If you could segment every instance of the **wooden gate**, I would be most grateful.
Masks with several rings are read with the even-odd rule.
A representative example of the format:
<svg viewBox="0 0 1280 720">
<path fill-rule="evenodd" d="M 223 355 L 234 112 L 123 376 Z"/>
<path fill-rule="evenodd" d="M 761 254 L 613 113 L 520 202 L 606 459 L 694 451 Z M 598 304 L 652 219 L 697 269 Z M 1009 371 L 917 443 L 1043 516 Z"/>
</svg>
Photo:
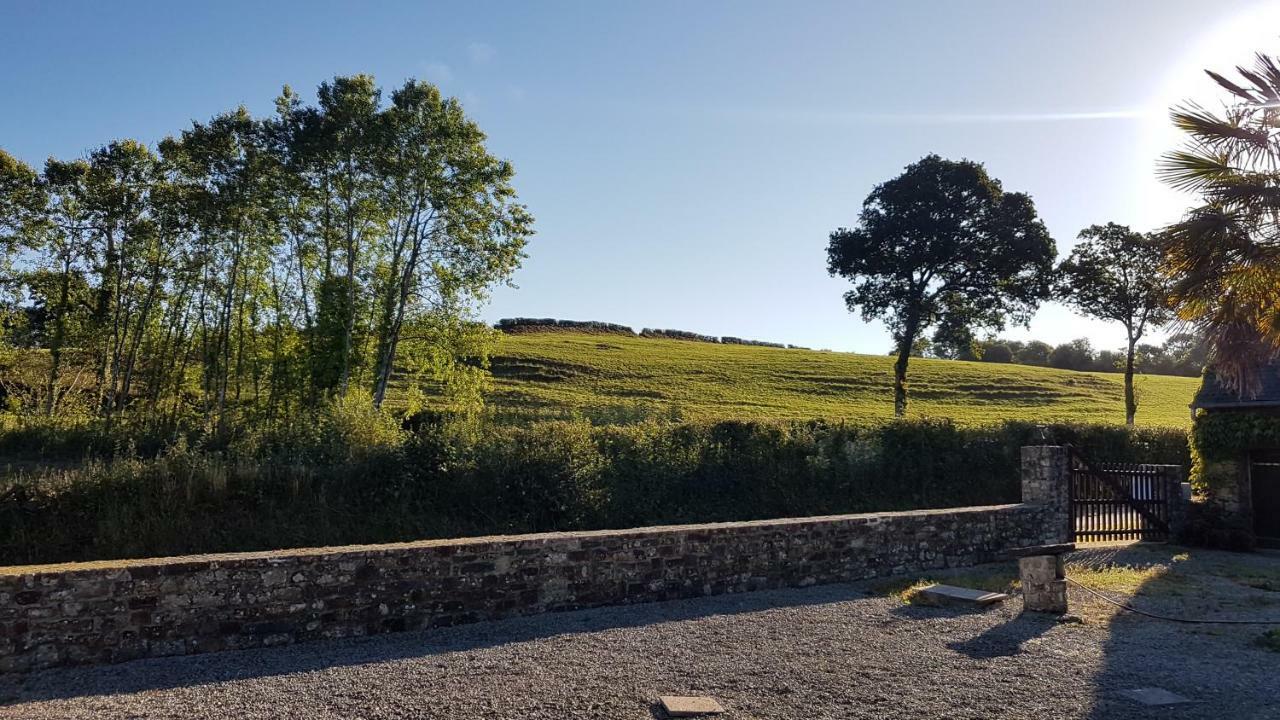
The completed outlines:
<svg viewBox="0 0 1280 720">
<path fill-rule="evenodd" d="M 1180 492 L 1181 466 L 1119 463 L 1089 463 L 1074 455 L 1072 466 L 1071 493 L 1074 539 L 1079 542 L 1129 540 L 1164 541 L 1169 539 L 1170 502 Z"/>
</svg>

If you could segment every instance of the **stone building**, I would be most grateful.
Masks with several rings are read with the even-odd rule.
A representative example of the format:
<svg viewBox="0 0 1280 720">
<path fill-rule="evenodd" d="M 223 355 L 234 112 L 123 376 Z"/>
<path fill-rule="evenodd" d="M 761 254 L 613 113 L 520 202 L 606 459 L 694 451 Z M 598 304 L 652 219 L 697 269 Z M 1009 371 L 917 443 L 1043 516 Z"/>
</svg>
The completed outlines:
<svg viewBox="0 0 1280 720">
<path fill-rule="evenodd" d="M 1242 394 L 1228 387 L 1210 370 L 1205 373 L 1201 386 L 1191 406 L 1193 429 L 1191 438 L 1193 462 L 1191 477 L 1194 487 L 1225 532 L 1246 536 L 1244 543 L 1280 547 L 1280 365 L 1272 365 L 1259 372 L 1260 383 L 1256 392 Z"/>
</svg>

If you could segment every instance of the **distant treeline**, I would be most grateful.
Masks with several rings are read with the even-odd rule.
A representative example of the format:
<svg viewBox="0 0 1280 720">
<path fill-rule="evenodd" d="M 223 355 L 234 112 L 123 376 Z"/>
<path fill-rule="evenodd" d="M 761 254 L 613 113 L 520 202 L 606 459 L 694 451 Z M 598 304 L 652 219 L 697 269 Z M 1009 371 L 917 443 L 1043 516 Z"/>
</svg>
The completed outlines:
<svg viewBox="0 0 1280 720">
<path fill-rule="evenodd" d="M 796 349 L 810 349 L 801 346 L 747 339 L 730 336 L 711 336 L 683 330 L 644 328 L 638 333 L 629 326 L 596 321 L 582 321 L 562 320 L 551 318 L 505 318 L 499 320 L 494 327 L 501 331 L 510 333 L 544 331 L 558 329 L 574 330 L 588 332 L 625 334 L 651 338 L 660 338 L 712 343 L 743 345 Z"/>
<path fill-rule="evenodd" d="M 1080 371 L 1123 372 L 1124 355 L 1123 351 L 1095 350 L 1087 339 L 1080 338 L 1055 346 L 1036 340 L 1026 342 L 996 338 L 977 341 L 958 348 L 925 340 L 918 342 L 913 354 L 921 357 L 1030 365 Z M 1170 336 L 1162 345 L 1141 344 L 1136 347 L 1137 367 L 1142 373 L 1199 377 L 1206 362 L 1206 350 L 1202 339 L 1192 333 L 1181 333 Z"/>
</svg>

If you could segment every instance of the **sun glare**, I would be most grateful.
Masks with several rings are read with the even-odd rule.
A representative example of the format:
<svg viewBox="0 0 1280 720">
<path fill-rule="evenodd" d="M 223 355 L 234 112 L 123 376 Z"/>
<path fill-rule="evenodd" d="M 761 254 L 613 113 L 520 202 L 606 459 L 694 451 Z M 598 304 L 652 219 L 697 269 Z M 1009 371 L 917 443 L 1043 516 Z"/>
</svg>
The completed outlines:
<svg viewBox="0 0 1280 720">
<path fill-rule="evenodd" d="M 1268 2 L 1250 8 L 1206 29 L 1199 37 L 1188 37 L 1185 52 L 1169 64 L 1169 69 L 1148 102 L 1147 126 L 1143 129 L 1143 186 L 1141 215 L 1142 223 L 1153 228 L 1162 226 L 1178 219 L 1195 198 L 1168 188 L 1155 178 L 1154 171 L 1159 158 L 1164 153 L 1179 146 L 1185 138 L 1169 121 L 1169 108 L 1191 101 L 1212 110 L 1220 109 L 1228 97 L 1204 72 L 1207 68 L 1231 78 L 1237 65 L 1251 66 L 1255 53 L 1280 54 L 1280 3 Z"/>
</svg>

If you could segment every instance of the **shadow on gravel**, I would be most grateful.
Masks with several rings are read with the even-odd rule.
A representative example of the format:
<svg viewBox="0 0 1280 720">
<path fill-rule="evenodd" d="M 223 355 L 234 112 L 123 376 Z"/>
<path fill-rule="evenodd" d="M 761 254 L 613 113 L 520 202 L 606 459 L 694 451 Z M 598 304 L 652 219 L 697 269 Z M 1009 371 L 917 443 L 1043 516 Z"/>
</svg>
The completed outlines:
<svg viewBox="0 0 1280 720">
<path fill-rule="evenodd" d="M 351 639 L 301 643 L 288 646 L 139 660 L 113 665 L 59 668 L 20 675 L 0 675 L 0 707 L 21 703 L 169 689 L 179 687 L 285 675 L 467 651 L 569 634 L 597 632 L 710 617 L 841 602 L 872 596 L 865 587 L 841 584 L 795 589 L 773 590 L 545 614 L 430 630 L 406 632 Z"/>
<path fill-rule="evenodd" d="M 1017 655 L 1023 651 L 1023 645 L 1030 640 L 1039 637 L 1058 624 L 1057 619 L 1033 613 L 1022 613 L 1008 622 L 995 626 L 974 637 L 964 641 L 948 643 L 946 647 L 974 659 L 981 660 Z"/>
<path fill-rule="evenodd" d="M 1085 613 L 1088 623 L 1105 622 L 1109 636 L 1101 648 L 1101 668 L 1090 678 L 1094 699 L 1087 720 L 1223 718 L 1242 719 L 1280 718 L 1275 696 L 1275 678 L 1280 669 L 1280 655 L 1260 648 L 1257 639 L 1266 625 L 1186 624 L 1148 617 L 1121 610 L 1072 587 L 1073 612 Z M 1069 563 L 1095 570 L 1116 567 L 1140 569 L 1168 568 L 1167 575 L 1154 575 L 1131 592 L 1102 591 L 1104 595 L 1161 616 L 1197 620 L 1280 620 L 1280 601 L 1247 584 L 1258 576 L 1280 578 L 1280 558 L 1259 554 L 1223 552 L 1156 544 L 1082 549 L 1068 558 Z M 1124 693 L 1141 689 L 1164 690 L 1182 697 L 1187 702 L 1146 706 Z"/>
<path fill-rule="evenodd" d="M 1005 622 L 992 627 L 980 634 L 966 640 L 947 643 L 948 649 L 976 660 L 982 660 L 1016 655 L 1022 652 L 1025 643 L 1044 634 L 1060 622 L 1056 618 L 1035 613 L 1021 613 Z M 984 606 L 954 605 L 939 607 L 907 604 L 890 611 L 890 614 L 908 620 L 922 620 L 951 617 L 962 615 L 982 615 L 990 612 L 992 608 Z M 1018 600 L 1011 600 L 1007 602 L 1021 602 Z"/>
</svg>

